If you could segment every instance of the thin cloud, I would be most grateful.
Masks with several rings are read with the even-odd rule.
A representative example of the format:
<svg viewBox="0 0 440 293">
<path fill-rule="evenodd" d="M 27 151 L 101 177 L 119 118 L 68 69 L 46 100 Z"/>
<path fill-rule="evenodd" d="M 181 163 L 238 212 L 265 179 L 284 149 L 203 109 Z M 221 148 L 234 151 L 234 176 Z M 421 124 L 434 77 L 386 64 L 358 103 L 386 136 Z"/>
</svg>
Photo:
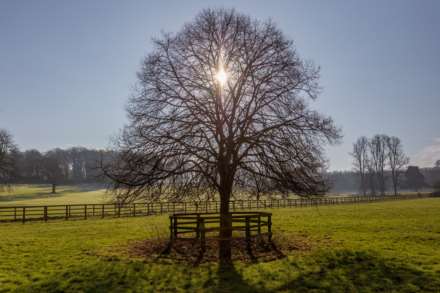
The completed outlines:
<svg viewBox="0 0 440 293">
<path fill-rule="evenodd" d="M 435 139 L 431 145 L 425 147 L 413 157 L 413 164 L 417 165 L 421 167 L 433 167 L 436 161 L 440 159 L 440 137 Z"/>
</svg>

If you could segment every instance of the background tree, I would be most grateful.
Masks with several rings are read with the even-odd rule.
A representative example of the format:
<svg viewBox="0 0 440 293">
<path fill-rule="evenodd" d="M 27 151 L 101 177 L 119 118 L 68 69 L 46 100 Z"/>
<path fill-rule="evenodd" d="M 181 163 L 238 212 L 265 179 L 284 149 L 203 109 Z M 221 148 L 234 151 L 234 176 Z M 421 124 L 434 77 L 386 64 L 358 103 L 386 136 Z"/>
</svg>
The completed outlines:
<svg viewBox="0 0 440 293">
<path fill-rule="evenodd" d="M 440 168 L 440 160 L 437 160 L 435 163 L 435 168 Z"/>
<path fill-rule="evenodd" d="M 369 160 L 368 155 L 369 149 L 369 144 L 368 140 L 365 136 L 361 136 L 353 145 L 353 150 L 351 154 L 354 160 L 353 164 L 356 172 L 359 174 L 360 180 L 360 187 L 363 195 L 366 195 L 367 189 L 367 180 L 368 164 Z"/>
<path fill-rule="evenodd" d="M 420 171 L 419 167 L 417 166 L 409 166 L 406 171 L 405 175 L 408 188 L 415 190 L 417 192 L 426 185 L 424 176 Z"/>
<path fill-rule="evenodd" d="M 20 157 L 19 163 L 19 175 L 20 179 L 25 181 L 27 183 L 39 183 L 43 175 L 43 163 L 44 157 L 38 150 L 33 149 L 27 150 L 22 153 Z"/>
<path fill-rule="evenodd" d="M 401 141 L 398 137 L 388 137 L 386 142 L 387 146 L 388 164 L 390 168 L 392 183 L 393 185 L 394 195 L 398 195 L 399 180 L 402 170 L 409 162 L 409 158 L 405 155 Z"/>
<path fill-rule="evenodd" d="M 374 178 L 369 179 L 376 179 L 381 195 L 385 195 L 386 188 L 385 173 L 385 169 L 387 157 L 387 143 L 388 137 L 385 135 L 375 135 L 370 141 L 369 145 L 370 153 L 370 157 L 369 161 L 370 165 L 370 172 Z"/>
<path fill-rule="evenodd" d="M 16 161 L 18 153 L 18 147 L 14 144 L 12 136 L 10 133 L 3 129 L 0 129 L 0 184 L 10 184 L 14 177 L 16 173 Z"/>
<path fill-rule="evenodd" d="M 433 185 L 433 189 L 438 192 L 440 191 L 440 180 L 438 181 L 436 181 Z"/>
<path fill-rule="evenodd" d="M 139 87 L 128 107 L 130 123 L 125 129 L 118 143 L 119 161 L 104 168 L 107 175 L 115 181 L 114 188 L 120 200 L 132 200 L 141 196 L 153 199 L 165 196 L 176 199 L 213 190 L 220 196 L 220 246 L 219 255 L 222 263 L 230 262 L 231 254 L 230 238 L 232 234 L 229 207 L 230 198 L 239 181 L 238 176 L 268 179 L 278 191 L 307 195 L 325 192 L 327 188 L 321 174 L 325 166 L 322 151 L 324 143 L 334 141 L 340 136 L 331 119 L 309 109 L 305 103 L 304 98 L 316 99 L 318 92 L 318 69 L 300 59 L 294 47 L 271 22 L 260 22 L 231 10 L 205 10 L 176 34 L 167 34 L 154 42 L 154 50 L 145 58 L 139 76 Z"/>
<path fill-rule="evenodd" d="M 62 180 L 63 176 L 63 172 L 61 166 L 62 165 L 60 161 L 59 153 L 55 151 L 48 151 L 44 156 L 43 163 L 42 168 L 43 166 L 43 172 L 45 180 L 52 185 L 52 193 L 55 194 L 56 192 L 56 187 Z"/>
</svg>

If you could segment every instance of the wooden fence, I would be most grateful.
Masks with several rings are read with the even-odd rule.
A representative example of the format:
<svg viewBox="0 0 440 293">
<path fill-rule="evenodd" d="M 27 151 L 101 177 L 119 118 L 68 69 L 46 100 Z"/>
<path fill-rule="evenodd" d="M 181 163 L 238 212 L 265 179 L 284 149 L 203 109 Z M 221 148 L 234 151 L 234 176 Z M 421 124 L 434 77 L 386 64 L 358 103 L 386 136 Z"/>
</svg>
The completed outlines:
<svg viewBox="0 0 440 293">
<path fill-rule="evenodd" d="M 108 204 L 80 204 L 58 205 L 20 206 L 0 206 L 0 222 L 13 222 L 44 221 L 60 219 L 66 220 L 75 219 L 80 219 L 118 217 L 130 217 L 156 215 L 172 213 L 209 212 L 219 212 L 220 206 L 220 201 L 207 201 L 203 202 L 164 202 L 120 204 L 116 203 Z M 412 195 L 388 196 L 357 196 L 335 197 L 326 197 L 310 199 L 305 198 L 297 199 L 243 200 L 235 200 L 230 202 L 230 211 L 276 208 L 295 207 L 304 207 L 311 206 L 375 202 L 379 201 L 424 198 L 431 196 L 428 194 L 410 194 Z"/>
</svg>

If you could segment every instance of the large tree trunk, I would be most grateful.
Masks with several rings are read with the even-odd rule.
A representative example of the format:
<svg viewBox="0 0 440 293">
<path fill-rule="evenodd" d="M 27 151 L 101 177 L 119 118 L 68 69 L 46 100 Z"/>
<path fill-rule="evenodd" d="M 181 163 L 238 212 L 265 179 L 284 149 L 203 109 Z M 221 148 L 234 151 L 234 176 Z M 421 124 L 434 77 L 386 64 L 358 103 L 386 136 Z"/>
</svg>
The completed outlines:
<svg viewBox="0 0 440 293">
<path fill-rule="evenodd" d="M 231 248 L 232 226 L 232 222 L 231 215 L 229 211 L 229 199 L 224 198 L 221 199 L 220 216 L 220 228 L 219 239 L 220 237 L 219 246 L 219 255 L 220 263 L 227 264 L 231 263 Z"/>
<path fill-rule="evenodd" d="M 232 227 L 232 220 L 231 215 L 229 209 L 229 204 L 232 191 L 233 175 L 231 179 L 231 174 L 227 174 L 223 180 L 221 180 L 221 189 L 219 190 L 220 196 L 220 214 L 219 251 L 219 257 L 221 265 L 228 265 L 232 263 L 231 254 L 231 249 Z"/>
</svg>

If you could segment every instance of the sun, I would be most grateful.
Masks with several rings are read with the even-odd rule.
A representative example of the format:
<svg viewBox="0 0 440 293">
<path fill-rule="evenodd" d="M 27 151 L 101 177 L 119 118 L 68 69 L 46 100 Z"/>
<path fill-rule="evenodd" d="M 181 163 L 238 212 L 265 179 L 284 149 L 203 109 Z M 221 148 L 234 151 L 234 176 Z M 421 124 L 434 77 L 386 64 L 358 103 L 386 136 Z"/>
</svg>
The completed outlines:
<svg viewBox="0 0 440 293">
<path fill-rule="evenodd" d="M 227 73 L 222 65 L 220 65 L 218 70 L 215 76 L 216 79 L 220 85 L 221 86 L 223 87 L 227 82 L 228 78 L 228 74 Z"/>
</svg>

